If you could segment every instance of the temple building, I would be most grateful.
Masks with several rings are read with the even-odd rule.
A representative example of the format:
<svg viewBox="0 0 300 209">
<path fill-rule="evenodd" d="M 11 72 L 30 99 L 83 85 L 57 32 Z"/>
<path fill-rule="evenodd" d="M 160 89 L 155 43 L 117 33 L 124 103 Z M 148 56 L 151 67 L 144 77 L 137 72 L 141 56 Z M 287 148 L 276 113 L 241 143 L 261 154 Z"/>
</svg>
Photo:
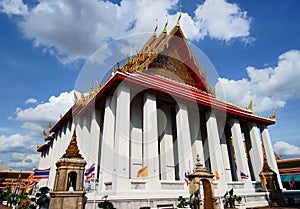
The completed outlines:
<svg viewBox="0 0 300 209">
<path fill-rule="evenodd" d="M 268 127 L 276 122 L 276 115 L 264 116 L 253 113 L 251 101 L 249 107 L 241 107 L 225 101 L 216 97 L 215 90 L 209 86 L 206 77 L 206 72 L 201 68 L 183 34 L 178 18 L 177 23 L 168 34 L 165 26 L 160 34 L 156 35 L 156 28 L 153 34 L 140 50 L 133 57 L 125 57 L 123 66 L 118 62 L 113 68 L 110 76 L 102 83 L 98 83 L 95 89 L 91 83 L 89 93 L 74 94 L 74 105 L 53 127 L 49 127 L 49 133 L 44 133 L 45 144 L 37 147 L 37 151 L 41 153 L 39 169 L 45 169 L 51 167 L 49 179 L 44 179 L 39 182 L 40 186 L 47 186 L 53 190 L 56 170 L 55 164 L 64 153 L 72 137 L 72 132 L 76 129 L 78 147 L 82 156 L 87 163 L 86 169 L 93 172 L 94 176 L 85 182 L 87 201 L 86 208 L 92 208 L 94 204 L 102 201 L 104 196 L 114 203 L 116 208 L 128 208 L 132 209 L 148 206 L 154 207 L 158 205 L 169 204 L 177 205 L 178 196 L 189 197 L 189 189 L 186 183 L 185 173 L 193 170 L 198 154 L 203 165 L 208 172 L 214 175 L 213 184 L 215 195 L 221 206 L 224 194 L 233 187 L 234 193 L 242 197 L 241 207 L 263 206 L 267 205 L 266 193 L 262 191 L 261 186 L 260 173 L 263 166 L 263 157 L 262 144 L 264 145 L 268 165 L 278 176 L 278 185 L 282 188 Z"/>
</svg>

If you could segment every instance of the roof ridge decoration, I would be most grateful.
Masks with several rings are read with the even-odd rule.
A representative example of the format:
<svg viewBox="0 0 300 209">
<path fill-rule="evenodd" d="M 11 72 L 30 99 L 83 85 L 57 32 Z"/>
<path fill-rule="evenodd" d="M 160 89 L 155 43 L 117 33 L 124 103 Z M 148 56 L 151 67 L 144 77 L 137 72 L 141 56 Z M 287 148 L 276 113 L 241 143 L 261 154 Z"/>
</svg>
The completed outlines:
<svg viewBox="0 0 300 209">
<path fill-rule="evenodd" d="M 79 152 L 79 149 L 77 145 L 76 128 L 74 128 L 74 130 L 72 138 L 68 147 L 67 148 L 65 154 L 61 157 L 64 158 L 68 158 L 79 159 L 83 159 L 83 158 Z"/>
<path fill-rule="evenodd" d="M 182 14 L 180 11 L 176 24 L 168 35 L 167 31 L 168 17 L 166 14 L 166 22 L 162 31 L 158 37 L 156 37 L 156 32 L 158 27 L 157 24 L 152 35 L 141 49 L 130 59 L 126 58 L 126 64 L 120 67 L 118 71 L 125 73 L 137 73 L 143 71 L 153 74 L 162 75 L 178 81 L 183 82 L 198 88 L 215 96 L 213 89 L 207 83 L 205 72 L 200 67 L 180 27 L 180 21 Z"/>
</svg>

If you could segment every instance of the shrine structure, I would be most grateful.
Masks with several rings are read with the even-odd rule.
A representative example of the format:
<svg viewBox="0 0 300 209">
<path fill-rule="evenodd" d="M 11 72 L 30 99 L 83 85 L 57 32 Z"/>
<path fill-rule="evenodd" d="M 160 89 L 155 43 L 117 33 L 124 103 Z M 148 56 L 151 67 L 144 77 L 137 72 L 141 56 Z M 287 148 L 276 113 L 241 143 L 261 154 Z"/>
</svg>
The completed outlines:
<svg viewBox="0 0 300 209">
<path fill-rule="evenodd" d="M 105 197 L 112 202 L 116 208 L 133 209 L 143 206 L 155 207 L 159 205 L 170 204 L 177 205 L 178 196 L 189 197 L 189 188 L 186 184 L 185 173 L 195 167 L 198 152 L 204 169 L 213 175 L 214 199 L 222 209 L 223 195 L 229 190 L 233 188 L 236 194 L 242 197 L 242 204 L 247 203 L 247 207 L 264 206 L 268 204 L 265 193 L 261 187 L 260 173 L 263 167 L 262 143 L 264 145 L 266 157 L 268 164 L 278 179 L 279 187 L 282 188 L 268 127 L 276 122 L 276 117 L 274 113 L 270 116 L 264 116 L 253 113 L 252 102 L 246 107 L 241 107 L 225 101 L 216 97 L 214 88 L 209 87 L 206 77 L 206 72 L 200 67 L 181 29 L 179 16 L 177 23 L 169 33 L 166 29 L 167 23 L 160 35 L 156 35 L 156 28 L 153 34 L 140 50 L 133 57 L 126 57 L 124 65 L 117 63 L 113 68 L 110 76 L 103 83 L 97 82 L 97 87 L 90 86 L 90 91 L 85 94 L 75 94 L 74 105 L 53 127 L 49 126 L 49 133 L 44 133 L 45 144 L 36 149 L 41 153 L 39 169 L 51 167 L 49 179 L 40 181 L 40 186 L 47 186 L 53 190 L 55 182 L 55 164 L 64 153 L 72 137 L 72 133 L 76 127 L 78 146 L 81 154 L 87 163 L 86 169 L 94 164 L 94 177 L 85 182 L 87 200 L 86 208 L 91 208 Z"/>
</svg>

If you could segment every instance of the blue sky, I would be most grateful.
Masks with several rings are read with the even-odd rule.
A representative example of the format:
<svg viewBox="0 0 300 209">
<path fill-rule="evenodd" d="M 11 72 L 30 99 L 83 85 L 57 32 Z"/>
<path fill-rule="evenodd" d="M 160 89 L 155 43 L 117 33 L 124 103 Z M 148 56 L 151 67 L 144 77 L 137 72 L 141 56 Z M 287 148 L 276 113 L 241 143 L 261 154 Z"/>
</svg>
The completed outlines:
<svg viewBox="0 0 300 209">
<path fill-rule="evenodd" d="M 232 1 L 217 0 L 195 1 L 162 0 L 150 2 L 146 1 L 112 1 L 81 0 L 69 1 L 0 0 L 0 68 L 1 72 L 0 83 L 1 104 L 0 113 L 0 162 L 15 168 L 29 170 L 38 165 L 38 155 L 35 151 L 36 142 L 42 143 L 42 130 L 46 129 L 48 121 L 55 122 L 73 102 L 72 93 L 78 76 L 84 64 L 94 52 L 109 41 L 128 35 L 152 32 L 157 18 L 159 23 L 159 34 L 165 22 L 165 14 L 169 17 L 169 31 L 174 25 L 181 7 L 182 14 L 181 24 L 184 33 L 190 42 L 202 50 L 214 65 L 220 78 L 217 86 L 222 86 L 226 93 L 227 100 L 246 106 L 252 98 L 255 112 L 270 115 L 273 107 L 276 111 L 277 123 L 270 128 L 274 149 L 285 158 L 300 157 L 299 115 L 300 67 L 300 15 L 298 11 L 300 4 L 298 0 Z"/>
</svg>

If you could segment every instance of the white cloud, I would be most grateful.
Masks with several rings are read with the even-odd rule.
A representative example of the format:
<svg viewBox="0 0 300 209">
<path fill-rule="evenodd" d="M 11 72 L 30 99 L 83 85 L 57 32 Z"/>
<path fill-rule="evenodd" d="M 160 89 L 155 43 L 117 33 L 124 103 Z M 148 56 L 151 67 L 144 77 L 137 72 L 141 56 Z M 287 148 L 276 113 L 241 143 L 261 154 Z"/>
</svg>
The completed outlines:
<svg viewBox="0 0 300 209">
<path fill-rule="evenodd" d="M 69 63 L 78 59 L 86 59 L 101 46 L 105 45 L 107 42 L 129 34 L 134 34 L 148 32 L 154 28 L 156 17 L 159 21 L 159 26 L 161 31 L 165 21 L 165 15 L 169 13 L 169 22 L 168 29 L 174 26 L 179 14 L 170 14 L 170 12 L 178 7 L 178 0 L 155 0 L 150 3 L 146 0 L 138 1 L 126 0 L 122 0 L 119 5 L 108 1 L 86 0 L 87 1 L 75 0 L 70 0 L 62 1 L 58 0 L 48 1 L 43 0 L 39 1 L 37 5 L 29 9 L 20 0 L 16 4 L 1 4 L 1 11 L 10 15 L 14 14 L 22 16 L 16 21 L 27 39 L 32 40 L 35 46 L 42 47 L 51 54 L 57 57 L 62 63 Z M 243 12 L 236 4 L 229 3 L 223 0 L 207 0 L 202 4 L 200 4 L 193 14 L 182 13 L 182 29 L 189 40 L 198 40 L 207 36 L 211 38 L 228 41 L 235 38 L 241 38 L 246 41 L 249 36 L 250 24 L 250 18 L 247 17 L 247 12 Z"/>
<path fill-rule="evenodd" d="M 34 167 L 38 166 L 39 159 L 39 155 L 36 151 L 36 145 L 37 139 L 42 139 L 42 130 L 47 128 L 47 124 L 50 120 L 54 124 L 59 118 L 60 114 L 64 114 L 73 104 L 73 91 L 69 92 L 64 92 L 57 96 L 51 96 L 48 101 L 26 109 L 17 108 L 15 113 L 17 117 L 13 118 L 22 122 L 21 128 L 25 131 L 26 134 L 21 134 L 19 133 L 7 136 L 3 135 L 0 135 L 0 152 L 3 156 L 2 157 L 7 165 L 17 169 L 30 170 Z"/>
<path fill-rule="evenodd" d="M 22 0 L 2 0 L 0 3 L 0 11 L 9 15 L 23 15 L 27 14 L 28 10 L 28 9 L 27 5 L 23 4 Z"/>
<path fill-rule="evenodd" d="M 60 116 L 64 114 L 72 107 L 73 103 L 73 91 L 69 92 L 64 92 L 57 96 L 51 96 L 47 102 L 40 104 L 36 106 L 25 109 L 17 108 L 16 113 L 16 119 L 23 122 L 22 128 L 27 130 L 33 135 L 39 134 L 47 125 L 49 121 L 53 122 L 57 122 Z"/>
<path fill-rule="evenodd" d="M 26 104 L 33 104 L 37 102 L 37 100 L 33 98 L 30 98 L 26 100 L 25 103 Z"/>
<path fill-rule="evenodd" d="M 244 78 L 240 80 L 231 80 L 224 78 L 219 78 L 218 82 L 216 86 L 217 94 L 223 89 L 226 94 L 226 99 L 241 105 L 248 105 L 251 98 L 253 101 L 254 111 L 260 112 L 272 109 L 273 108 L 280 108 L 285 106 L 288 99 L 296 98 L 300 98 L 300 51 L 296 50 L 291 50 L 284 53 L 279 56 L 277 66 L 259 69 L 251 66 L 247 67 L 247 71 L 249 78 Z"/>
<path fill-rule="evenodd" d="M 199 26 L 200 30 L 200 36 L 203 37 L 207 35 L 214 38 L 222 40 L 228 41 L 234 38 L 238 38 L 247 37 L 250 35 L 250 25 L 251 19 L 247 16 L 247 12 L 243 12 L 238 6 L 238 5 L 233 3 L 229 3 L 223 0 L 207 0 L 195 10 L 195 18 L 197 26 Z"/>
<path fill-rule="evenodd" d="M 274 149 L 275 152 L 279 155 L 287 157 L 294 157 L 299 156 L 300 152 L 300 147 L 295 146 L 283 141 L 278 141 L 273 145 Z"/>
</svg>

